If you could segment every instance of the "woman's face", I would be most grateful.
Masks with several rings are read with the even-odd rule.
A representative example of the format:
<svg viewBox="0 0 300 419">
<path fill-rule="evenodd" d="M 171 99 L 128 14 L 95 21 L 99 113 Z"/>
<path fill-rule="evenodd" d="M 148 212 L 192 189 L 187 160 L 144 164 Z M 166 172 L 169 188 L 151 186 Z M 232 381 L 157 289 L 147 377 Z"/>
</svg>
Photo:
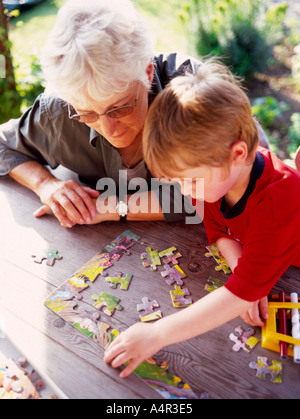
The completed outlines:
<svg viewBox="0 0 300 419">
<path fill-rule="evenodd" d="M 112 118 L 106 115 L 102 116 L 94 123 L 86 124 L 105 137 L 113 146 L 119 149 L 128 147 L 132 144 L 138 135 L 142 132 L 148 109 L 148 90 L 144 84 L 137 82 L 133 82 L 127 91 L 113 95 L 108 101 L 99 102 L 89 101 L 84 109 L 83 109 L 75 104 L 73 106 L 78 114 L 103 114 L 116 108 L 128 105 L 134 105 L 137 97 L 136 105 L 130 115 L 120 118 Z"/>
</svg>

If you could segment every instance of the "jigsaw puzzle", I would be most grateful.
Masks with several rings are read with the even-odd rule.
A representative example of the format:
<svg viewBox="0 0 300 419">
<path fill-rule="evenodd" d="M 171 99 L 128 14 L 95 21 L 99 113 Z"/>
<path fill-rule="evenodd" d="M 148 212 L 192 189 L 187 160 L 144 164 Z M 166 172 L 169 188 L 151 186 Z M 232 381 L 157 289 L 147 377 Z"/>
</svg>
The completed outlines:
<svg viewBox="0 0 300 419">
<path fill-rule="evenodd" d="M 231 270 L 227 262 L 222 255 L 218 249 L 215 243 L 210 246 L 206 246 L 206 249 L 209 251 L 204 255 L 207 257 L 213 257 L 214 259 L 218 264 L 217 268 L 216 266 L 215 269 L 217 271 L 221 271 L 222 269 L 224 273 L 227 274 L 231 274 Z"/>
<path fill-rule="evenodd" d="M 271 375 L 271 382 L 274 383 L 281 383 L 282 381 L 282 364 L 280 361 L 274 360 L 272 361 L 272 365 L 268 366 L 268 358 L 264 357 L 257 357 L 257 362 L 250 362 L 248 366 L 252 369 L 256 369 L 257 370 L 256 375 L 258 378 L 265 380 L 267 374 Z"/>
<path fill-rule="evenodd" d="M 132 275 L 119 276 L 120 272 L 117 272 L 115 277 L 108 276 L 103 270 L 114 264 L 110 260 L 118 261 L 123 254 L 127 255 L 131 253 L 129 250 L 140 237 L 127 230 L 121 234 L 61 285 L 49 295 L 45 302 L 47 307 L 63 319 L 95 342 L 104 349 L 118 336 L 119 332 L 107 323 L 100 321 L 100 314 L 97 309 L 91 314 L 81 307 L 78 307 L 79 302 L 82 298 L 82 292 L 89 287 L 88 280 L 92 283 L 101 275 L 113 289 L 120 283 L 122 289 L 127 289 Z M 159 366 L 151 359 L 140 364 L 134 372 L 137 375 L 146 383 L 166 398 L 196 399 L 197 397 L 188 384 L 182 383 L 181 379 L 166 372 L 167 364 L 163 364 Z M 143 317 L 154 315 L 155 317 L 160 316 L 161 312 L 152 310 L 157 303 L 155 300 L 151 302 L 143 299 L 143 304 L 140 305 L 145 312 Z M 110 303 L 110 299 L 102 301 L 103 293 L 99 295 L 93 295 L 96 306 L 99 304 L 111 309 Z M 114 300 L 113 304 L 117 304 L 114 309 L 122 309 L 118 301 Z"/>
<path fill-rule="evenodd" d="M 108 276 L 104 279 L 110 284 L 108 285 L 112 288 L 116 288 L 120 283 L 120 289 L 123 290 L 127 290 L 129 286 L 130 282 L 132 278 L 132 274 L 127 273 L 125 276 L 124 275 L 123 277 L 121 272 L 116 272 L 114 277 L 110 277 Z"/>
<path fill-rule="evenodd" d="M 134 372 L 160 394 L 165 398 L 170 399 L 176 398 L 185 399 L 198 399 L 197 395 L 192 391 L 191 387 L 187 384 L 182 382 L 180 378 L 167 372 L 169 365 L 165 362 L 159 366 L 151 357 L 149 359 L 143 362 L 138 366 Z"/>
<path fill-rule="evenodd" d="M 119 311 L 123 310 L 123 306 L 119 305 L 120 300 L 119 298 L 105 292 L 103 292 L 99 295 L 94 294 L 91 299 L 97 302 L 93 305 L 99 311 L 104 307 L 106 307 L 103 312 L 109 316 L 111 316 L 114 314 L 115 310 L 119 310 Z"/>
<path fill-rule="evenodd" d="M 146 247 L 146 252 L 145 252 L 141 254 L 141 258 L 142 260 L 147 259 L 147 261 L 143 262 L 143 266 L 145 267 L 149 267 L 150 266 L 152 270 L 157 270 L 157 266 L 161 266 L 161 262 L 158 251 L 156 250 L 152 250 L 151 247 Z"/>
<path fill-rule="evenodd" d="M 25 371 L 11 359 L 7 359 L 0 351 L 0 399 L 42 399 L 36 387 L 27 375 Z"/>
<path fill-rule="evenodd" d="M 165 281 L 170 285 L 172 285 L 175 281 L 177 286 L 182 285 L 183 285 L 182 277 L 183 278 L 187 277 L 186 276 L 186 275 L 178 265 L 175 265 L 172 267 L 164 262 L 164 271 L 161 272 L 161 276 L 165 278 L 165 277 L 169 276 L 169 278 Z"/>
<path fill-rule="evenodd" d="M 158 319 L 162 317 L 162 314 L 160 310 L 156 311 L 154 311 L 155 308 L 159 308 L 160 307 L 157 301 L 156 300 L 150 301 L 147 296 L 142 298 L 143 303 L 137 305 L 137 311 L 144 311 L 144 312 L 140 317 L 143 323 L 144 322 L 150 321 Z"/>
<path fill-rule="evenodd" d="M 236 334 L 232 333 L 229 336 L 230 340 L 234 342 L 236 342 L 235 343 L 232 348 L 235 352 L 237 352 L 241 349 L 248 353 L 256 346 L 259 341 L 258 339 L 253 336 L 255 334 L 255 330 L 251 328 L 250 328 L 246 331 L 244 331 L 242 327 L 238 326 L 238 327 L 234 329 Z"/>
<path fill-rule="evenodd" d="M 46 265 L 51 266 L 53 266 L 56 260 L 58 260 L 62 259 L 62 258 L 61 254 L 60 256 L 57 250 L 47 249 L 37 255 L 36 254 L 32 255 L 32 258 L 34 258 L 34 262 L 38 264 L 42 264 L 43 261 L 46 260 Z"/>
<path fill-rule="evenodd" d="M 211 284 L 206 284 L 205 286 L 205 290 L 212 292 L 217 289 L 223 286 L 226 282 L 226 281 L 215 278 L 216 277 L 208 276 L 210 277 L 206 280 Z"/>
<path fill-rule="evenodd" d="M 187 298 L 185 297 L 190 295 L 190 292 L 187 287 L 183 289 L 179 286 L 175 285 L 175 289 L 170 291 L 170 293 L 173 305 L 176 308 L 182 308 L 191 305 L 193 302 L 191 298 Z"/>
</svg>

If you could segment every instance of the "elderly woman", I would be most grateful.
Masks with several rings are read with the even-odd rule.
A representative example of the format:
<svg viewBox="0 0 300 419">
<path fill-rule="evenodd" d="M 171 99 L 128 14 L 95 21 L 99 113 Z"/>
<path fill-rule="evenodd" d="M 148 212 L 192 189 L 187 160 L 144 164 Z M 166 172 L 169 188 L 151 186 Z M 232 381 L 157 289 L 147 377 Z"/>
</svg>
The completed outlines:
<svg viewBox="0 0 300 419">
<path fill-rule="evenodd" d="M 39 96 L 31 107 L 17 120 L 12 120 L 0 127 L 0 175 L 9 175 L 18 182 L 36 193 L 44 205 L 34 213 L 38 217 L 51 210 L 63 227 L 71 227 L 76 224 L 95 223 L 105 220 L 135 219 L 142 220 L 164 219 L 168 221 L 179 220 L 192 211 L 186 201 L 177 212 L 174 203 L 182 200 L 181 194 L 170 193 L 170 205 L 163 206 L 164 195 L 158 182 L 153 182 L 143 160 L 141 143 L 144 123 L 151 102 L 171 79 L 187 71 L 194 72 L 200 63 L 193 59 L 172 54 L 155 56 L 150 35 L 144 22 L 129 0 L 69 0 L 59 11 L 56 24 L 44 49 L 42 64 L 47 81 L 47 93 Z M 148 187 L 137 191 L 134 202 L 142 202 L 139 209 L 130 207 L 128 196 L 123 193 L 118 204 L 120 181 L 120 172 L 127 182 L 133 179 L 144 179 Z M 51 171 L 60 165 L 77 173 L 81 182 L 72 180 L 58 180 Z M 98 180 L 110 179 L 115 182 L 116 190 L 110 198 L 94 189 Z"/>
</svg>

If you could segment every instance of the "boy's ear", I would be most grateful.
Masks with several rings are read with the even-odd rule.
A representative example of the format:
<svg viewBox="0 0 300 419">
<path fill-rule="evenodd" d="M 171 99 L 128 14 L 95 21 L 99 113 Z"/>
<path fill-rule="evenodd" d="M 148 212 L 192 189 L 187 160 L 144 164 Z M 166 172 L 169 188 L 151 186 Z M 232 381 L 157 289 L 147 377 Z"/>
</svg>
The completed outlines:
<svg viewBox="0 0 300 419">
<path fill-rule="evenodd" d="M 243 141 L 237 141 L 231 146 L 232 158 L 232 163 L 238 166 L 242 164 L 247 160 L 248 156 L 248 148 L 247 144 Z"/>
<path fill-rule="evenodd" d="M 148 77 L 149 83 L 151 84 L 153 80 L 154 76 L 154 69 L 153 65 L 152 60 L 151 61 L 147 67 L 146 69 L 146 73 Z"/>
</svg>

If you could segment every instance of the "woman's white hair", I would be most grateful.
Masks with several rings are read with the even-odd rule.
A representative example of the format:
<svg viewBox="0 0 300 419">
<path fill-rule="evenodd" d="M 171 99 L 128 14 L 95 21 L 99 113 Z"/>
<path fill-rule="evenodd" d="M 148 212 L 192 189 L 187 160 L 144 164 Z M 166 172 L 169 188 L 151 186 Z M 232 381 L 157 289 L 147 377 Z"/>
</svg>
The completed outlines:
<svg viewBox="0 0 300 419">
<path fill-rule="evenodd" d="M 130 83 L 137 80 L 149 86 L 146 70 L 154 54 L 153 43 L 146 23 L 129 0 L 68 0 L 59 11 L 56 23 L 42 52 L 41 62 L 49 90 L 54 91 L 60 98 L 71 103 L 84 104 L 91 100 L 100 101 L 109 99 L 113 94 L 123 92 L 129 88 Z"/>
</svg>

